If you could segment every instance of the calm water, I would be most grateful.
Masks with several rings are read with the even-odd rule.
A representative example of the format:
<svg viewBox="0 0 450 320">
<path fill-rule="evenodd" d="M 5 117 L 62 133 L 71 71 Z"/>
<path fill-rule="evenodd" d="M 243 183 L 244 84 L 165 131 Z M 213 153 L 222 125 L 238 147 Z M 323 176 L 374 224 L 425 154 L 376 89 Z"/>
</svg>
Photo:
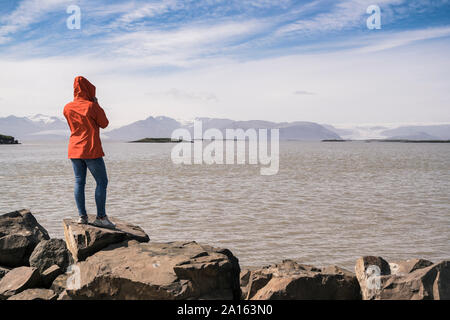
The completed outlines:
<svg viewBox="0 0 450 320">
<path fill-rule="evenodd" d="M 389 259 L 421 257 L 436 261 L 450 257 L 450 144 L 350 143 L 319 143 L 285 142 L 280 145 L 280 172 L 273 176 L 261 176 L 257 165 L 207 165 L 175 166 L 170 159 L 171 144 L 143 144 L 105 143 L 106 161 L 110 181 L 107 204 L 107 214 L 125 219 L 142 226 L 154 241 L 194 240 L 229 249 L 238 257 L 242 266 L 271 264 L 286 258 L 296 259 L 304 263 L 319 265 L 336 264 L 352 270 L 357 257 L 364 255 L 380 255 Z M 73 194 L 73 176 L 71 164 L 66 157 L 66 143 L 34 143 L 14 146 L 0 146 L 0 214 L 28 207 L 53 237 L 63 237 L 62 218 L 77 216 Z M 87 205 L 89 213 L 95 213 L 93 177 L 89 175 L 87 185 Z"/>
</svg>

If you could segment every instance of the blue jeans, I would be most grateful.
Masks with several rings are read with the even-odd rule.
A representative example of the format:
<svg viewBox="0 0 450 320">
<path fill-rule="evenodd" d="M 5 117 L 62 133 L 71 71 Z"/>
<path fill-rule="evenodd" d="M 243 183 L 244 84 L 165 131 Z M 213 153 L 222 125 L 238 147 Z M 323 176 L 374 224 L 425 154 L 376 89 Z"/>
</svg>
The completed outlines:
<svg viewBox="0 0 450 320">
<path fill-rule="evenodd" d="M 86 216 L 87 214 L 85 206 L 85 189 L 87 169 L 91 172 L 96 182 L 95 198 L 97 209 L 97 217 L 101 218 L 106 216 L 105 206 L 106 202 L 106 194 L 108 182 L 107 174 L 105 164 L 103 158 L 97 158 L 95 159 L 71 159 L 75 176 L 75 198 L 78 210 L 80 216 Z"/>
</svg>

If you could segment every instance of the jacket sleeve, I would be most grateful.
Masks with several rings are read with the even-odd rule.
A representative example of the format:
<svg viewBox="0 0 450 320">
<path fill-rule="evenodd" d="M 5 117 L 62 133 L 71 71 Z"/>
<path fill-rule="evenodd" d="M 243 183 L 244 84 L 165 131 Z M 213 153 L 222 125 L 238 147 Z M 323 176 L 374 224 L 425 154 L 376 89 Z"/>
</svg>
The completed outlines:
<svg viewBox="0 0 450 320">
<path fill-rule="evenodd" d="M 93 113 L 94 119 L 97 124 L 100 128 L 104 129 L 108 126 L 109 122 L 108 118 L 107 118 L 105 113 L 98 103 L 94 103 L 93 106 Z"/>
</svg>

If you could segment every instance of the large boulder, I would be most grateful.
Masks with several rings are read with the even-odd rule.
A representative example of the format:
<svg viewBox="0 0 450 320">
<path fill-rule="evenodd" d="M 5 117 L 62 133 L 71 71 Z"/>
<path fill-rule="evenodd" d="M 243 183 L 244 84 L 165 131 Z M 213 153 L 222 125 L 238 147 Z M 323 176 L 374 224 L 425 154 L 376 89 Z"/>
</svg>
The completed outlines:
<svg viewBox="0 0 450 320">
<path fill-rule="evenodd" d="M 29 258 L 34 248 L 40 241 L 49 239 L 48 233 L 36 220 L 29 210 L 21 210 L 4 214 L 0 216 L 0 265 L 7 267 L 27 266 L 29 262 Z"/>
<path fill-rule="evenodd" d="M 7 300 L 56 300 L 57 296 L 52 290 L 48 289 L 43 289 L 40 288 L 36 289 L 28 289 L 18 294 L 12 296 Z"/>
<path fill-rule="evenodd" d="M 150 240 L 148 235 L 139 227 L 115 218 L 109 218 L 116 225 L 116 229 L 110 229 L 97 227 L 91 224 L 78 224 L 74 219 L 64 219 L 63 222 L 65 238 L 68 250 L 72 253 L 73 259 L 76 261 L 82 261 L 93 254 L 110 245 L 122 242 L 126 240 L 135 240 L 141 242 L 147 242 Z M 95 216 L 89 215 L 89 221 L 91 222 L 95 220 Z"/>
<path fill-rule="evenodd" d="M 381 277 L 391 274 L 390 266 L 388 262 L 381 257 L 373 256 L 365 256 L 360 258 L 356 261 L 355 270 L 356 276 L 360 286 L 363 300 L 368 300 L 373 299 L 381 287 Z"/>
<path fill-rule="evenodd" d="M 427 267 L 416 269 L 407 274 L 396 274 L 381 277 L 381 289 L 377 291 L 373 298 L 379 300 L 450 300 L 450 260 L 446 260 Z"/>
<path fill-rule="evenodd" d="M 27 289 L 35 287 L 40 284 L 40 275 L 39 271 L 35 268 L 31 267 L 20 267 L 10 270 L 0 281 L 0 299 L 6 299 Z"/>
<path fill-rule="evenodd" d="M 389 263 L 391 274 L 401 275 L 405 275 L 419 269 L 425 268 L 430 266 L 433 265 L 433 262 L 423 259 L 411 259 L 407 260 L 399 261 Z"/>
<path fill-rule="evenodd" d="M 136 241 L 127 241 L 120 244 L 112 245 L 77 264 L 72 268 L 75 272 L 68 281 L 72 285 L 60 295 L 59 299 L 161 299 L 165 300 L 180 299 L 240 299 L 239 275 L 240 270 L 237 258 L 227 249 L 219 249 L 193 242 L 149 243 L 140 243 Z"/>
<path fill-rule="evenodd" d="M 304 299 L 313 300 L 333 299 L 342 300 L 346 299 L 355 300 L 361 299 L 359 284 L 354 274 L 350 272 L 335 266 L 320 268 L 307 265 L 303 265 L 291 260 L 284 260 L 282 263 L 251 271 L 249 277 L 248 284 L 245 290 L 247 293 L 246 299 L 259 300 L 300 300 Z"/>
<path fill-rule="evenodd" d="M 32 253 L 29 259 L 29 265 L 38 269 L 42 273 L 47 269 L 54 265 L 58 266 L 65 272 L 68 266 L 74 262 L 71 254 L 67 248 L 65 241 L 61 239 L 42 240 L 35 248 Z"/>
</svg>

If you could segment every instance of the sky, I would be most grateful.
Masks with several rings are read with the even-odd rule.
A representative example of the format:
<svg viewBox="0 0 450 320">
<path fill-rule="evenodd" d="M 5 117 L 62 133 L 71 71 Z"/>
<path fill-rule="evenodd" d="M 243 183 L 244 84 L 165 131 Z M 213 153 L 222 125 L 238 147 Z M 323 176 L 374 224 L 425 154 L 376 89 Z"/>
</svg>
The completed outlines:
<svg viewBox="0 0 450 320">
<path fill-rule="evenodd" d="M 96 85 L 98 100 L 107 113 L 113 128 L 149 117 L 163 115 L 182 120 L 204 117 L 228 118 L 236 120 L 307 121 L 332 124 L 407 123 L 450 123 L 450 0 L 347 0 L 339 1 L 317 0 L 302 1 L 280 0 L 185 0 L 150 1 L 130 0 L 30 0 L 0 1 L 0 117 L 42 114 L 61 116 L 64 105 L 73 99 L 73 77 L 83 75 Z M 374 13 L 366 11 L 371 4 L 380 7 L 380 29 L 368 29 L 367 21 Z M 67 22 L 74 22 L 71 9 L 74 4 L 80 9 L 80 29 L 69 28 Z"/>
</svg>

